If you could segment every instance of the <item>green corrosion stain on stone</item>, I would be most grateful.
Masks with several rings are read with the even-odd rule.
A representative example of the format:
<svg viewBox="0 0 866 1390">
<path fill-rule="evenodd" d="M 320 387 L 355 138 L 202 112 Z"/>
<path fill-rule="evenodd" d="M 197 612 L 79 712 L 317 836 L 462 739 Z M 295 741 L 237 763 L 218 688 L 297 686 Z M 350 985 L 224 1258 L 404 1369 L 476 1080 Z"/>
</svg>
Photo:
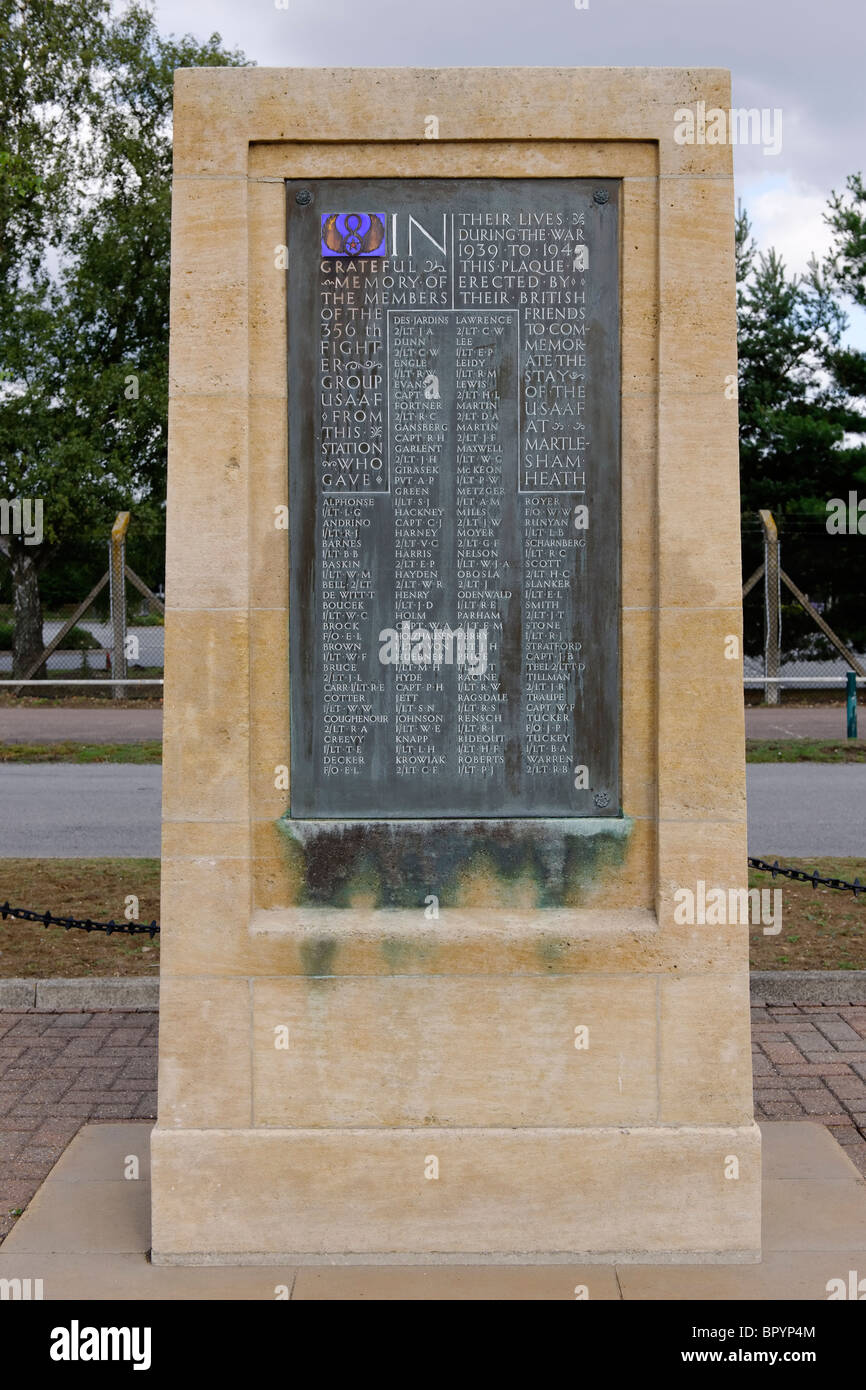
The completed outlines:
<svg viewBox="0 0 866 1390">
<path fill-rule="evenodd" d="M 625 860 L 633 822 L 625 818 L 389 821 L 307 821 L 284 818 L 279 823 L 300 904 L 359 909 L 423 909 L 427 895 L 435 894 L 441 907 L 524 909 L 578 906 L 603 877 L 614 876 Z M 298 853 L 304 866 L 298 874 Z"/>
<path fill-rule="evenodd" d="M 416 955 L 416 949 L 412 943 L 397 937 L 384 937 L 381 942 L 381 951 L 391 973 L 397 974 L 405 970 Z"/>
<path fill-rule="evenodd" d="M 379 870 L 374 858 L 371 854 L 363 854 L 354 862 L 350 875 L 341 883 L 339 905 L 343 907 L 365 908 L 376 908 L 381 900 L 382 888 Z"/>
<path fill-rule="evenodd" d="M 338 946 L 336 937 L 308 937 L 300 946 L 301 963 L 305 974 L 309 977 L 320 977 L 332 975 L 334 962 Z"/>
<path fill-rule="evenodd" d="M 630 818 L 623 818 L 614 823 L 604 820 L 602 829 L 590 837 L 571 832 L 567 838 L 563 871 L 563 906 L 580 906 L 589 892 L 602 877 L 612 879 L 624 864 L 634 823 Z M 611 830 L 612 823 L 617 827 Z"/>
<path fill-rule="evenodd" d="M 555 969 L 568 954 L 570 946 L 569 942 L 560 938 L 543 937 L 537 948 L 538 955 L 543 964 L 549 969 Z"/>
</svg>

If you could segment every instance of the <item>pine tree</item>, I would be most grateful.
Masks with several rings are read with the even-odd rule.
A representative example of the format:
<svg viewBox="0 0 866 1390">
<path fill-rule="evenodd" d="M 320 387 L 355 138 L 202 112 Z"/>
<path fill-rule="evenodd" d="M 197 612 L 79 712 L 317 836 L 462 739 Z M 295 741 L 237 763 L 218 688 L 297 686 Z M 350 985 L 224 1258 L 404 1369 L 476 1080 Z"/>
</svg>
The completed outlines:
<svg viewBox="0 0 866 1390">
<path fill-rule="evenodd" d="M 827 548 L 827 505 L 830 499 L 846 495 L 866 458 L 860 439 L 866 426 L 857 388 L 858 357 L 841 346 L 847 318 L 838 300 L 839 284 L 828 266 L 811 261 L 805 275 L 789 276 L 777 251 L 757 252 L 746 213 L 739 211 L 736 234 L 739 362 L 740 459 L 744 544 L 744 572 L 749 573 L 762 558 L 757 510 L 771 509 L 781 534 L 783 566 L 810 596 L 823 604 L 841 636 L 857 646 L 866 642 L 866 615 L 862 601 L 862 578 L 842 547 Z M 799 606 L 786 603 L 782 616 L 789 651 L 799 648 L 803 655 L 828 655 Z M 747 623 L 747 649 L 760 649 L 757 619 Z"/>
<path fill-rule="evenodd" d="M 825 220 L 834 232 L 834 245 L 828 260 L 828 271 L 841 291 L 862 307 L 866 307 L 866 190 L 861 173 L 850 175 L 846 182 L 846 191 L 842 194 L 832 193 Z"/>
<path fill-rule="evenodd" d="M 844 387 L 828 370 L 829 358 L 839 350 L 846 320 L 827 282 L 813 262 L 807 275 L 789 277 L 775 249 L 757 254 L 746 213 L 739 213 L 737 230 L 740 439 L 742 509 L 752 513 L 763 506 L 779 513 L 823 510 L 828 487 L 834 487 L 842 474 L 839 452 L 846 430 L 856 423 Z"/>
<path fill-rule="evenodd" d="M 847 179 L 845 194 L 831 194 L 828 211 L 824 219 L 833 231 L 833 245 L 824 265 L 824 273 L 828 281 L 845 297 L 861 308 L 866 308 L 866 187 L 861 174 L 853 174 Z M 866 418 L 866 352 L 841 347 L 831 354 L 829 364 L 837 380 L 847 393 L 859 417 Z M 855 456 L 852 461 L 856 481 L 866 490 L 866 459 Z M 852 431 L 858 432 L 856 423 L 851 426 Z"/>
</svg>

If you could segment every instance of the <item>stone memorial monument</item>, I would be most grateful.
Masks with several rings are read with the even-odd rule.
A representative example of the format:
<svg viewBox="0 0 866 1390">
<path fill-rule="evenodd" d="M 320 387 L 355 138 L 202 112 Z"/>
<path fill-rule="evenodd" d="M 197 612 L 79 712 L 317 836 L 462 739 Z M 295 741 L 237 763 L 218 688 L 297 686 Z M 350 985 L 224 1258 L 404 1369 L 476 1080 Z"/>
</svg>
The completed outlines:
<svg viewBox="0 0 866 1390">
<path fill-rule="evenodd" d="M 717 70 L 593 69 L 304 70 L 197 69 L 176 74 L 172 274 L 159 1122 L 152 1139 L 155 1263 L 500 1259 L 751 1260 L 760 1252 L 760 1140 L 751 1109 L 747 926 L 683 920 L 677 890 L 719 887 L 734 901 L 746 882 L 736 403 L 725 388 L 736 368 L 731 147 L 679 142 L 683 109 L 729 106 L 729 75 Z"/>
</svg>

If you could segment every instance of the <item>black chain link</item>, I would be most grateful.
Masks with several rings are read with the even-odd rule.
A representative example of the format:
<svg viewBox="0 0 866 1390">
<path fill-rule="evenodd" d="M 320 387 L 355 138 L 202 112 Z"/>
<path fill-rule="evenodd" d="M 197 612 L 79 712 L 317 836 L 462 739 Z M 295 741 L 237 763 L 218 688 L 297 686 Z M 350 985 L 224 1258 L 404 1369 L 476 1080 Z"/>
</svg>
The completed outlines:
<svg viewBox="0 0 866 1390">
<path fill-rule="evenodd" d="M 866 894 L 866 884 L 861 884 L 859 879 L 855 879 L 853 883 L 834 877 L 823 878 L 815 871 L 811 874 L 803 870 L 782 866 L 776 861 L 772 864 L 758 858 L 749 857 L 748 862 L 749 866 L 757 870 L 772 873 L 774 879 L 779 875 L 795 881 L 810 883 L 814 889 L 819 885 L 854 893 L 855 898 L 861 893 Z"/>
<path fill-rule="evenodd" d="M 66 929 L 77 928 L 90 932 L 95 931 L 111 935 L 117 933 L 134 935 L 147 933 L 152 938 L 161 931 L 155 920 L 148 924 L 124 921 L 118 924 L 112 920 L 106 923 L 95 921 L 89 918 L 85 919 L 54 915 L 47 911 L 43 913 L 21 908 L 12 908 L 8 901 L 0 906 L 0 916 L 4 921 L 9 917 L 40 923 L 45 926 L 58 925 Z"/>
<path fill-rule="evenodd" d="M 112 920 L 106 923 L 64 916 L 56 916 L 48 911 L 41 913 L 27 909 L 11 907 L 8 901 L 0 906 L 0 919 L 12 918 L 41 923 L 45 927 L 56 925 L 68 930 L 73 928 L 101 932 L 110 935 L 118 933 L 131 935 L 148 934 L 151 938 L 160 933 L 160 928 L 155 920 L 148 924 L 126 921 L 119 923 Z M 862 884 L 858 878 L 851 882 L 835 877 L 824 877 L 814 871 L 810 875 L 807 871 L 780 865 L 777 860 L 772 864 L 762 859 L 749 856 L 747 865 L 756 870 L 771 873 L 774 879 L 779 876 L 798 882 L 810 883 L 814 889 L 819 885 L 853 893 L 855 897 L 866 893 L 866 884 Z"/>
</svg>

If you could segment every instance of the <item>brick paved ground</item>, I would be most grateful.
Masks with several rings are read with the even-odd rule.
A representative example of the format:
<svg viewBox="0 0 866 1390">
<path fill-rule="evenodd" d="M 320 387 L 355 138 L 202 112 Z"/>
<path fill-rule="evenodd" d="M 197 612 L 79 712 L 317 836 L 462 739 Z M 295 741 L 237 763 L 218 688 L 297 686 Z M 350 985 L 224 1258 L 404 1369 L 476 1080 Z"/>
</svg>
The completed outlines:
<svg viewBox="0 0 866 1390">
<path fill-rule="evenodd" d="M 0 1241 L 17 1219 L 12 1213 L 26 1205 L 82 1124 L 89 1120 L 111 1120 L 154 1117 L 156 1108 L 156 1069 L 157 1013 L 124 1013 L 111 1011 L 100 1013 L 0 1013 Z"/>
<path fill-rule="evenodd" d="M 777 1120 L 807 1119 L 826 1125 L 862 1173 L 866 1176 L 866 1005 L 776 1004 L 752 1008 L 753 1068 L 756 1119 Z"/>
<path fill-rule="evenodd" d="M 0 1241 L 17 1219 L 10 1213 L 25 1206 L 84 1121 L 147 1118 L 155 1116 L 157 1013 L 5 1013 L 0 1013 Z M 753 1060 L 757 1119 L 809 1119 L 826 1125 L 866 1176 L 866 1006 L 835 1006 L 791 1003 L 752 1008 Z"/>
</svg>

